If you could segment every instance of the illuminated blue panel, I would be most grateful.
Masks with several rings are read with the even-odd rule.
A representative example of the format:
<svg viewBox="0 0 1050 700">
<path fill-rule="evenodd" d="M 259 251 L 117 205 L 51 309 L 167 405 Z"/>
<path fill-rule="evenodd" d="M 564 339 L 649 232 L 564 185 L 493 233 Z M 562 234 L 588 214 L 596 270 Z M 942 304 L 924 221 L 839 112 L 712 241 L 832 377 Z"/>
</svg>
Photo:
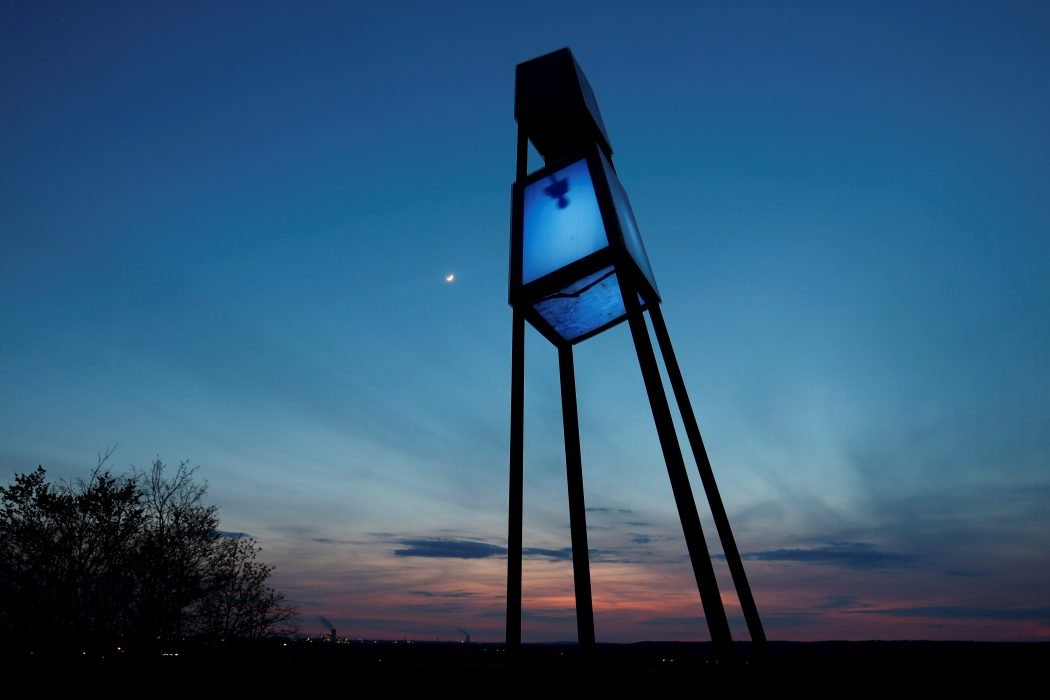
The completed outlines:
<svg viewBox="0 0 1050 700">
<path fill-rule="evenodd" d="M 620 183 L 616 174 L 603 154 L 601 159 L 612 196 L 616 213 L 623 235 L 625 246 L 638 267 L 648 280 L 654 289 L 656 289 L 655 279 L 641 237 L 633 212 L 625 191 Z"/>
<path fill-rule="evenodd" d="M 575 282 L 559 292 L 548 296 L 533 306 L 564 340 L 571 341 L 625 316 L 625 309 L 614 268 L 610 266 Z"/>
<path fill-rule="evenodd" d="M 522 283 L 526 284 L 606 247 L 607 240 L 587 162 L 582 159 L 524 188 L 523 203 Z"/>
</svg>

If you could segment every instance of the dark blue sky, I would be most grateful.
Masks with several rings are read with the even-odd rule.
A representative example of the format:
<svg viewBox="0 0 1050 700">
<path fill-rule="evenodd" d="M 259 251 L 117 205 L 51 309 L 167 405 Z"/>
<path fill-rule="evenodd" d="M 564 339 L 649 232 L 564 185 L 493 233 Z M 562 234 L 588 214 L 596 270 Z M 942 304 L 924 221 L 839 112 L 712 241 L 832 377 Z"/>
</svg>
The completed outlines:
<svg viewBox="0 0 1050 700">
<path fill-rule="evenodd" d="M 502 638 L 510 325 L 506 296 L 509 194 L 514 171 L 513 74 L 516 63 L 570 45 L 595 90 L 664 300 L 664 310 L 771 638 L 933 638 L 1046 639 L 1050 634 L 1050 359 L 1050 11 L 1043 2 L 813 3 L 540 3 L 8 2 L 0 10 L 0 467 L 7 476 L 42 463 L 57 477 L 84 475 L 99 451 L 117 442 L 116 467 L 186 459 L 199 463 L 228 528 L 257 535 L 310 628 L 319 613 L 354 635 L 434 638 L 468 628 L 476 639 Z M 577 372 L 599 639 L 703 638 L 706 634 L 627 328 L 617 328 L 577 348 Z M 530 332 L 527 397 L 525 635 L 532 640 L 573 637 L 566 498 L 554 350 Z"/>
</svg>

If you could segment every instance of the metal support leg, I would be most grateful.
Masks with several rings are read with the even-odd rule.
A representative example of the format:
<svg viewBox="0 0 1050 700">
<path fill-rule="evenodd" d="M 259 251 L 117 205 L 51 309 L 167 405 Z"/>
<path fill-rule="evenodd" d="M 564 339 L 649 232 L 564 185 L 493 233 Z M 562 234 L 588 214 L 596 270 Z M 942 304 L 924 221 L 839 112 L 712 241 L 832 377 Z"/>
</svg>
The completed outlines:
<svg viewBox="0 0 1050 700">
<path fill-rule="evenodd" d="M 731 650 L 731 635 L 724 607 L 718 591 L 717 582 L 689 481 L 653 348 L 635 290 L 621 286 L 626 312 L 674 495 L 703 608 L 713 643 L 720 654 L 727 655 Z"/>
<path fill-rule="evenodd" d="M 510 415 L 509 504 L 508 545 L 506 642 L 510 653 L 516 653 L 520 650 L 521 638 L 522 570 L 523 487 L 524 417 L 524 350 L 525 320 L 522 312 L 516 308 L 513 313 L 512 348 L 512 370 Z"/>
<path fill-rule="evenodd" d="M 524 427 L 525 319 L 522 309 L 513 308 L 512 346 L 512 370 L 511 385 L 509 470 L 508 543 L 506 642 L 510 653 L 516 656 L 521 644 L 522 572 L 523 487 Z M 528 136 L 519 124 L 516 147 L 516 178 L 519 182 L 526 176 L 528 163 Z"/>
<path fill-rule="evenodd" d="M 764 649 L 766 642 L 764 631 L 742 562 L 716 482 L 710 462 L 665 323 L 659 305 L 654 305 L 649 309 L 656 337 L 662 353 L 669 380 L 676 398 L 688 437 L 727 561 L 752 641 L 759 650 Z"/>
<path fill-rule="evenodd" d="M 595 647 L 595 640 L 586 520 L 580 440 L 572 347 L 568 344 L 558 347 L 568 491 L 577 623 L 579 646 L 588 652 Z"/>
</svg>

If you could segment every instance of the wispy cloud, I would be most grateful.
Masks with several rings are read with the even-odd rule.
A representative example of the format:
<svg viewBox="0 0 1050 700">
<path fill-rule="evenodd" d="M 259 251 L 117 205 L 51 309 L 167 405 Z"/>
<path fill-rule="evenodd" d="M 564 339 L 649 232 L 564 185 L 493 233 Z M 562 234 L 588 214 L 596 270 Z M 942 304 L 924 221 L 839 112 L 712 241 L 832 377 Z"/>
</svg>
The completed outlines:
<svg viewBox="0 0 1050 700">
<path fill-rule="evenodd" d="M 818 609 L 834 610 L 865 608 L 870 608 L 872 605 L 862 602 L 857 596 L 847 595 L 833 595 L 825 598 L 823 602 L 813 606 Z"/>
<path fill-rule="evenodd" d="M 416 557 L 439 558 L 477 559 L 507 556 L 506 547 L 481 541 L 457 538 L 425 537 L 407 537 L 394 540 L 398 547 L 393 552 L 396 557 Z M 572 548 L 566 547 L 557 549 L 540 547 L 523 547 L 522 556 L 529 559 L 542 559 L 550 561 L 568 561 L 572 559 Z M 627 563 L 622 554 L 615 549 L 589 548 L 590 563 Z"/>
<path fill-rule="evenodd" d="M 568 561 L 572 559 L 572 547 L 567 547 L 559 549 L 553 549 L 532 547 L 523 549 L 523 557 L 535 559 L 541 558 L 551 561 Z M 589 548 L 588 552 L 591 565 L 602 563 L 635 563 L 636 560 L 625 557 L 618 549 L 595 548 Z"/>
<path fill-rule="evenodd" d="M 506 555 L 506 548 L 500 546 L 478 541 L 449 538 L 406 538 L 399 541 L 401 548 L 395 549 L 394 554 L 400 557 L 422 557 L 476 559 Z"/>
<path fill-rule="evenodd" d="M 428 614 L 441 614 L 456 613 L 464 610 L 464 603 L 460 601 L 449 601 L 433 603 L 405 603 L 400 606 L 400 610 L 404 612 Z"/>
<path fill-rule="evenodd" d="M 552 549 L 533 547 L 527 547 L 523 549 L 523 556 L 531 558 L 544 558 L 552 560 L 571 560 L 572 556 L 572 548 Z"/>
<path fill-rule="evenodd" d="M 409 592 L 413 595 L 428 598 L 451 598 L 455 599 L 476 597 L 478 594 L 474 592 L 461 590 L 453 591 L 428 591 L 418 590 Z"/>
<path fill-rule="evenodd" d="M 251 536 L 248 533 L 236 531 L 219 531 L 220 536 L 225 538 L 234 539 L 239 539 L 249 537 Z"/>
<path fill-rule="evenodd" d="M 807 548 L 775 549 L 743 553 L 742 558 L 748 560 L 774 562 L 796 562 L 835 566 L 856 569 L 872 569 L 911 566 L 917 557 L 901 553 L 881 551 L 873 544 L 860 542 L 834 542 L 822 546 Z"/>
<path fill-rule="evenodd" d="M 506 556 L 507 552 L 506 547 L 479 541 L 450 538 L 407 538 L 399 540 L 400 548 L 393 551 L 395 555 L 401 557 L 425 557 L 475 559 Z M 557 561 L 571 560 L 572 556 L 571 548 L 554 549 L 538 547 L 526 547 L 522 549 L 523 558 L 540 558 Z M 591 550 L 592 557 L 601 554 L 598 550 Z"/>
</svg>

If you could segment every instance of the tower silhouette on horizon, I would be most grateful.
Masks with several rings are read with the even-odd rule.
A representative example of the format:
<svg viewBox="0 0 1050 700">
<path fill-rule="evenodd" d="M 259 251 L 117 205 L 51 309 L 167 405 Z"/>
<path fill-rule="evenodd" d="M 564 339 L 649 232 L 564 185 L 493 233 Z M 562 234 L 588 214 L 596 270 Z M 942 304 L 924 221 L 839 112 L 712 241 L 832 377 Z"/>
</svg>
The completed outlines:
<svg viewBox="0 0 1050 700">
<path fill-rule="evenodd" d="M 595 642 L 573 354 L 573 346 L 627 320 L 633 340 L 711 638 L 720 653 L 728 653 L 733 641 L 689 479 L 644 313 L 648 313 L 754 646 L 764 648 L 765 634 L 660 308 L 661 297 L 628 199 L 612 164 L 612 148 L 592 90 L 570 49 L 566 48 L 521 63 L 516 67 L 515 116 L 518 125 L 516 177 L 512 190 L 509 302 L 513 309 L 507 600 L 506 640 L 510 651 L 520 650 L 524 451 L 524 358 L 526 321 L 558 349 L 578 637 L 581 648 L 594 649 Z M 528 173 L 529 142 L 544 160 L 544 167 Z"/>
</svg>

